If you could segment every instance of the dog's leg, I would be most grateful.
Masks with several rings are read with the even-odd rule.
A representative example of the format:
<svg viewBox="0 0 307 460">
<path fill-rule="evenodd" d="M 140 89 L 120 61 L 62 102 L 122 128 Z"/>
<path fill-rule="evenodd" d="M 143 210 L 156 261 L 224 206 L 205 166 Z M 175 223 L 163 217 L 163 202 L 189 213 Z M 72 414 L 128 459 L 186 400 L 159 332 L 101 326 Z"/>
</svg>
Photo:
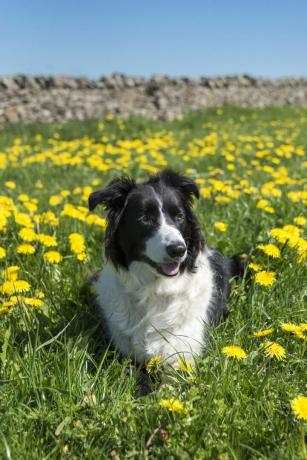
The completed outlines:
<svg viewBox="0 0 307 460">
<path fill-rule="evenodd" d="M 149 375 L 148 374 L 145 367 L 142 367 L 139 372 L 139 376 L 137 384 L 136 395 L 137 398 L 144 396 L 146 396 L 152 392 L 152 389 Z"/>
</svg>

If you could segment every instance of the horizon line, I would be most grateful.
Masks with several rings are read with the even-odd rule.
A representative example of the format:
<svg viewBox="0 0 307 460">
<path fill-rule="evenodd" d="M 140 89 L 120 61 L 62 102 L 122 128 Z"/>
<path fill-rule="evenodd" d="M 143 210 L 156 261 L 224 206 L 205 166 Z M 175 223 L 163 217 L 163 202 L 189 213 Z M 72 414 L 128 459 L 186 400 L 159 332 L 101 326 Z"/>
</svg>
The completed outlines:
<svg viewBox="0 0 307 460">
<path fill-rule="evenodd" d="M 149 80 L 153 78 L 159 77 L 173 79 L 188 79 L 195 80 L 204 78 L 205 79 L 232 78 L 236 78 L 238 77 L 252 79 L 272 80 L 297 79 L 307 79 L 307 75 L 298 75 L 294 74 L 277 76 L 273 77 L 248 73 L 245 72 L 241 73 L 209 74 L 201 74 L 197 76 L 193 76 L 186 74 L 175 75 L 157 72 L 158 73 L 152 73 L 147 76 L 116 71 L 110 73 L 102 74 L 98 77 L 91 77 L 84 74 L 53 73 L 31 73 L 19 72 L 11 74 L 0 74 L 0 78 L 29 77 L 35 78 L 40 77 L 48 78 L 55 77 L 62 77 L 76 79 L 86 79 L 95 81 L 99 81 L 110 76 L 116 76 L 134 78 L 140 78 L 145 80 Z"/>
</svg>

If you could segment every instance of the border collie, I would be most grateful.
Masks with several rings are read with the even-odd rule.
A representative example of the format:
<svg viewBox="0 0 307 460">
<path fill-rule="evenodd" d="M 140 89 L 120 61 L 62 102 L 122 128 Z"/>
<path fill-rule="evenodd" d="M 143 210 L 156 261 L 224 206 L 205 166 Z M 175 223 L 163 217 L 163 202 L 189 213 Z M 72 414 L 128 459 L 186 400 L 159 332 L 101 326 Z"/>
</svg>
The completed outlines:
<svg viewBox="0 0 307 460">
<path fill-rule="evenodd" d="M 166 362 L 175 366 L 179 359 L 193 361 L 193 356 L 201 354 L 206 344 L 206 325 L 213 325 L 227 313 L 227 302 L 230 278 L 243 273 L 244 265 L 237 256 L 229 258 L 210 248 L 206 245 L 197 219 L 192 210 L 193 198 L 199 198 L 199 191 L 196 183 L 189 178 L 170 170 L 166 170 L 161 173 L 153 176 L 143 183 L 138 183 L 127 177 L 114 179 L 102 190 L 92 193 L 89 198 L 89 209 L 93 210 L 98 204 L 102 204 L 107 212 L 107 225 L 105 243 L 106 265 L 100 273 L 95 285 L 98 304 L 102 312 L 109 333 L 114 345 L 123 355 L 131 357 L 139 364 L 143 364 L 156 355 L 161 355 Z"/>
</svg>

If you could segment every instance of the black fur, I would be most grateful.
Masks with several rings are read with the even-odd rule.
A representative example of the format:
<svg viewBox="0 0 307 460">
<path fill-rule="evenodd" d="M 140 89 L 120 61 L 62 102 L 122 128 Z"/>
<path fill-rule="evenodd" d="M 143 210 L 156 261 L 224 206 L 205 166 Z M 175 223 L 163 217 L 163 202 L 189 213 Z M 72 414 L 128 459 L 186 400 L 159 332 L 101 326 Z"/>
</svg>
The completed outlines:
<svg viewBox="0 0 307 460">
<path fill-rule="evenodd" d="M 209 262 L 214 272 L 215 284 L 215 292 L 211 304 L 209 312 L 209 319 L 210 325 L 216 325 L 222 317 L 226 317 L 228 313 L 227 304 L 230 291 L 230 285 L 229 283 L 230 279 L 236 276 L 242 276 L 244 272 L 246 263 L 238 256 L 227 257 L 215 250 L 209 249 Z"/>
</svg>

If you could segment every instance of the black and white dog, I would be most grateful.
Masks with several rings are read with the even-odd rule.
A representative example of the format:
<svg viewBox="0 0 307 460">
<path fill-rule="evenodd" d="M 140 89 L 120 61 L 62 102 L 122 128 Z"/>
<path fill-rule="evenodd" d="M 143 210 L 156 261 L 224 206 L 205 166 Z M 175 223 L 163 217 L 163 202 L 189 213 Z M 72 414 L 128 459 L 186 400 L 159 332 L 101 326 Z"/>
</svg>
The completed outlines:
<svg viewBox="0 0 307 460">
<path fill-rule="evenodd" d="M 156 355 L 162 355 L 168 363 L 175 365 L 179 358 L 193 360 L 193 356 L 201 354 L 206 343 L 205 324 L 214 325 L 227 311 L 227 300 L 229 292 L 229 279 L 242 273 L 245 267 L 238 257 L 228 258 L 216 251 L 208 248 L 204 240 L 198 221 L 192 210 L 193 197 L 199 198 L 199 189 L 194 181 L 173 171 L 167 170 L 150 178 L 145 182 L 139 184 L 127 177 L 115 179 L 105 188 L 89 195 L 89 209 L 93 210 L 100 203 L 107 209 L 107 224 L 105 244 L 107 263 L 99 275 L 96 286 L 98 304 L 102 311 L 109 332 L 115 346 L 123 355 L 132 357 L 137 363 L 144 363 Z"/>
</svg>

